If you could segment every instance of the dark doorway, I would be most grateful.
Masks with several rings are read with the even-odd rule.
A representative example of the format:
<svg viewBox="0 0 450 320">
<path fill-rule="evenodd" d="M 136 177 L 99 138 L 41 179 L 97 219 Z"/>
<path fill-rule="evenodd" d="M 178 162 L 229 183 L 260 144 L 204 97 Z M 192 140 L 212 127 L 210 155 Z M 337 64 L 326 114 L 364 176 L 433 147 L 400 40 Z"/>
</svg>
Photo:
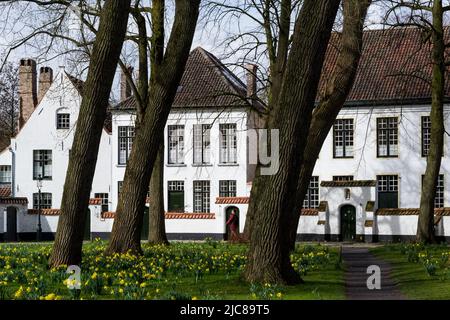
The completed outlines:
<svg viewBox="0 0 450 320">
<path fill-rule="evenodd" d="M 237 231 L 239 234 L 239 222 L 240 224 L 239 210 L 238 208 L 233 206 L 234 207 L 228 207 L 226 210 L 226 218 L 225 222 L 227 222 L 229 220 L 232 210 L 235 210 L 237 219 Z M 224 236 L 224 241 L 231 240 L 231 230 L 229 225 L 226 225 L 226 233 Z"/>
<path fill-rule="evenodd" d="M 342 206 L 340 211 L 341 219 L 341 240 L 344 241 L 354 241 L 356 237 L 356 210 L 354 206 L 350 205 L 345 205 L 343 206 Z"/>
<path fill-rule="evenodd" d="M 148 240 L 149 232 L 149 207 L 145 207 L 144 212 L 143 222 L 141 234 L 141 240 Z"/>
<path fill-rule="evenodd" d="M 7 227 L 5 241 L 8 242 L 13 242 L 17 241 L 17 209 L 14 207 L 8 207 L 7 210 Z"/>
<path fill-rule="evenodd" d="M 91 224 L 90 213 L 91 213 L 90 209 L 88 209 L 86 218 L 85 223 L 84 240 L 91 240 Z"/>
</svg>

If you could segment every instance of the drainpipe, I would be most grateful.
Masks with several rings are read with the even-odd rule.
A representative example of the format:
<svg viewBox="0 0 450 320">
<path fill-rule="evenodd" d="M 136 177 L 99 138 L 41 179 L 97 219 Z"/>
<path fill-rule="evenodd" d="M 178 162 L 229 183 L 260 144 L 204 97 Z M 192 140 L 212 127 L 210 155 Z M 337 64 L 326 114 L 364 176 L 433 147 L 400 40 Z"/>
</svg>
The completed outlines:
<svg viewBox="0 0 450 320">
<path fill-rule="evenodd" d="M 15 179 L 15 166 L 16 168 L 15 161 L 16 161 L 15 157 L 16 155 L 12 147 L 9 147 L 9 151 L 10 151 L 12 155 L 11 172 L 11 197 L 15 197 L 16 192 Z"/>
</svg>

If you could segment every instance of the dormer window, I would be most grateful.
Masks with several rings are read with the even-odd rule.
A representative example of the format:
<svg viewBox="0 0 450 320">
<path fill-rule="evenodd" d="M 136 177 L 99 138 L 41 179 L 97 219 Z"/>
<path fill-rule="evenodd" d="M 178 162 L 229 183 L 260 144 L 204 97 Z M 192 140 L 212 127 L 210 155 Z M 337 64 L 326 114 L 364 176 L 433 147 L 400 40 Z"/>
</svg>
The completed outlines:
<svg viewBox="0 0 450 320">
<path fill-rule="evenodd" d="M 70 127 L 70 114 L 68 113 L 58 113 L 57 116 L 57 129 L 69 129 Z"/>
</svg>

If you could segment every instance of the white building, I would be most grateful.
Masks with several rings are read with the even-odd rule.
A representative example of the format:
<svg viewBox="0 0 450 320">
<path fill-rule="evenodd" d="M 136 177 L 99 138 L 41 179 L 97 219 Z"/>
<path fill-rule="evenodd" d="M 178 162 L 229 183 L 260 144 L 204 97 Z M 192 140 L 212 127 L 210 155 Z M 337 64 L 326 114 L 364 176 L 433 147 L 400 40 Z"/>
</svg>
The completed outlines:
<svg viewBox="0 0 450 320">
<path fill-rule="evenodd" d="M 415 236 L 422 178 L 425 171 L 429 134 L 430 88 L 421 80 L 430 76 L 429 48 L 422 48 L 418 31 L 410 27 L 393 31 L 369 31 L 365 33 L 363 53 L 354 86 L 321 150 L 302 212 L 298 229 L 298 240 L 390 241 L 411 239 Z M 239 228 L 243 230 L 249 195 L 255 166 L 249 165 L 247 133 L 249 129 L 262 127 L 262 120 L 250 98 L 255 93 L 256 79 L 248 72 L 247 85 L 243 83 L 212 55 L 199 47 L 191 53 L 165 129 L 164 191 L 166 214 L 166 230 L 170 239 L 227 238 L 226 217 L 232 207 L 239 211 Z M 82 83 L 61 70 L 49 86 L 49 69 L 41 68 L 39 104 L 33 96 L 37 91 L 30 81 L 36 78 L 32 60 L 23 60 L 21 67 L 22 128 L 12 141 L 10 148 L 0 152 L 0 233 L 6 241 L 34 239 L 37 226 L 37 196 L 36 173 L 42 173 L 42 227 L 47 239 L 55 233 L 70 148 L 81 98 Z M 111 230 L 121 184 L 134 133 L 134 97 L 126 97 L 120 104 L 111 108 L 111 118 L 105 126 L 91 195 L 89 237 L 107 238 Z M 450 237 L 450 208 L 449 145 L 446 137 L 436 205 L 436 232 L 438 236 Z M 332 70 L 336 51 L 331 44 L 324 68 L 326 75 Z M 445 105 L 445 123 L 450 126 L 449 105 Z M 321 81 L 321 89 L 328 80 L 324 77 Z M 124 84 L 123 93 L 129 92 Z M 445 89 L 450 94 L 450 85 Z"/>
</svg>

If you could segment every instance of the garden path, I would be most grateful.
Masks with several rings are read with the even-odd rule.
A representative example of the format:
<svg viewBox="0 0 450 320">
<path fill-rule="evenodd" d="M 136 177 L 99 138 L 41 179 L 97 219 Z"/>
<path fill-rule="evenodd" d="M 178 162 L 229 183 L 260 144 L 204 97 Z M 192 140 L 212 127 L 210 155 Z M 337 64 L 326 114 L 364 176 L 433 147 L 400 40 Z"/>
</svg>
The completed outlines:
<svg viewBox="0 0 450 320">
<path fill-rule="evenodd" d="M 376 257 L 369 252 L 368 248 L 357 247 L 353 246 L 342 246 L 342 259 L 345 266 L 345 287 L 347 299 L 352 300 L 403 300 L 407 299 L 399 290 L 396 284 L 390 276 L 391 270 L 391 266 L 385 261 Z M 367 273 L 367 268 L 372 265 L 380 266 L 381 280 L 381 288 L 369 290 L 367 284 L 367 280 L 374 272 Z"/>
</svg>

